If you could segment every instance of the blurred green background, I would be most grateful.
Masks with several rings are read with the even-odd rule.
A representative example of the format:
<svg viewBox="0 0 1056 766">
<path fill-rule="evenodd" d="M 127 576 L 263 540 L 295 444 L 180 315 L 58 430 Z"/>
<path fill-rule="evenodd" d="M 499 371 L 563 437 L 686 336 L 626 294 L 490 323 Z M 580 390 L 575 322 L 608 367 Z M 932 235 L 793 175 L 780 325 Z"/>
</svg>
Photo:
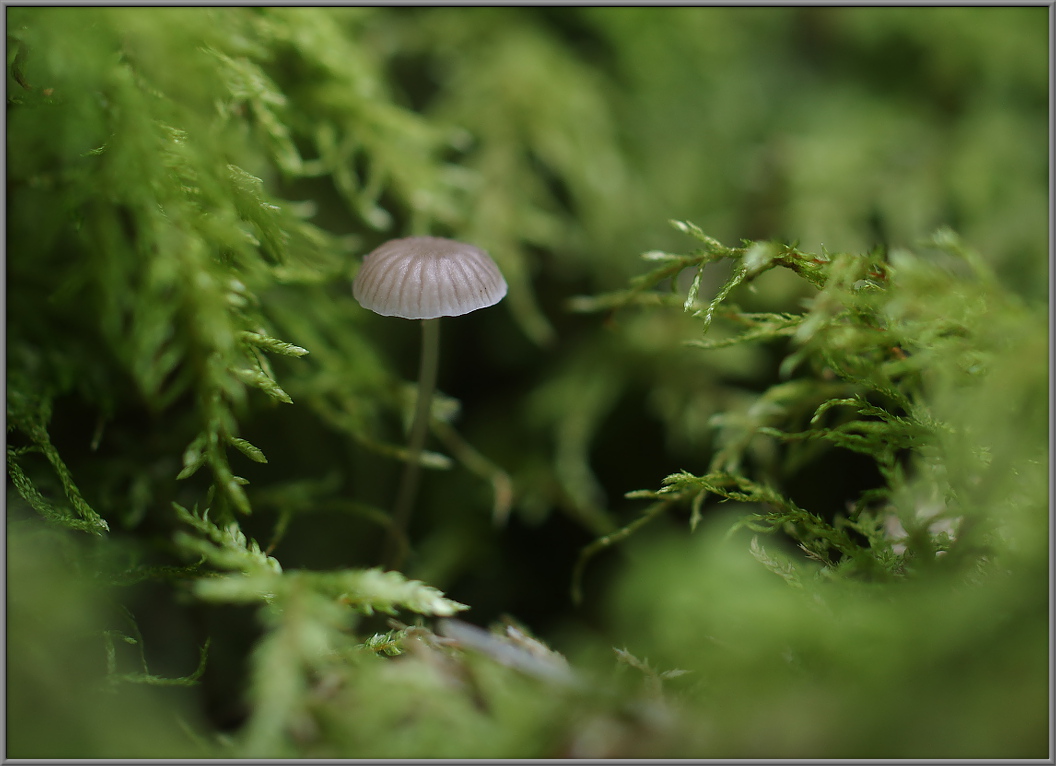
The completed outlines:
<svg viewBox="0 0 1056 766">
<path fill-rule="evenodd" d="M 363 255 L 390 237 L 427 233 L 470 241 L 493 253 L 511 286 L 498 307 L 443 322 L 439 385 L 451 425 L 436 431 L 430 448 L 455 458 L 449 470 L 425 470 L 413 521 L 407 573 L 470 605 L 477 625 L 510 614 L 589 666 L 596 649 L 635 643 L 663 667 L 694 669 L 715 728 L 698 735 L 650 732 L 636 756 L 785 757 L 1035 757 L 1044 750 L 1044 669 L 1033 663 L 1047 631 L 1036 610 L 1043 588 L 1032 578 L 994 585 L 933 627 L 937 641 L 981 629 L 979 615 L 1009 604 L 1006 624 L 949 650 L 926 648 L 928 628 L 906 635 L 907 615 L 932 615 L 945 590 L 915 594 L 903 609 L 840 592 L 849 627 L 807 617 L 775 578 L 745 556 L 746 538 L 716 553 L 719 525 L 688 533 L 688 511 L 665 516 L 589 565 L 583 605 L 570 601 L 572 567 L 585 544 L 639 517 L 645 503 L 623 497 L 680 470 L 704 474 L 715 449 L 714 415 L 742 411 L 777 380 L 783 347 L 766 344 L 705 352 L 685 347 L 701 324 L 677 310 L 574 314 L 571 299 L 618 289 L 644 270 L 643 251 L 689 252 L 694 244 L 668 222 L 689 219 L 718 240 L 779 239 L 816 253 L 906 249 L 946 225 L 987 260 L 1008 297 L 1042 316 L 1048 297 L 1049 10 L 1043 7 L 999 8 L 8 8 L 7 338 L 9 451 L 32 441 L 12 413 L 12 398 L 50 401 L 48 434 L 87 504 L 110 524 L 104 539 L 53 541 L 8 483 L 9 756 L 180 757 L 215 730 L 232 731 L 245 720 L 247 656 L 262 631 L 251 609 L 195 604 L 178 578 L 110 586 L 134 566 L 177 567 L 187 563 L 172 546 L 172 502 L 205 507 L 216 465 L 178 481 L 188 443 L 225 418 L 268 458 L 265 466 L 228 451 L 254 512 L 238 522 L 289 570 L 374 566 L 402 466 L 391 453 L 404 442 L 420 337 L 415 323 L 372 315 L 353 301 L 349 284 Z M 108 693 L 116 713 L 58 690 L 104 684 L 103 630 L 130 630 L 119 604 L 134 614 L 152 675 L 187 677 L 211 635 L 210 659 L 200 684 L 131 700 L 128 684 Z M 739 641 L 774 624 L 768 609 L 783 609 L 784 639 L 827 679 L 764 703 L 773 639 L 711 676 L 694 637 L 705 635 Z M 831 449 L 783 487 L 802 505 L 829 517 L 880 480 L 868 459 Z M 986 649 L 1005 662 L 943 693 L 905 701 L 905 739 L 895 741 L 835 706 L 890 711 L 900 684 L 923 673 L 938 654 L 969 665 Z M 295 404 L 281 404 L 234 380 L 222 363 L 237 356 L 235 333 L 252 326 L 310 351 L 304 358 L 270 357 L 275 379 Z M 757 311 L 798 311 L 815 290 L 786 272 L 773 272 L 738 300 Z M 1040 357 L 1025 360 L 1003 390 L 1033 422 L 1047 422 Z M 62 480 L 39 454 L 26 454 L 18 463 L 50 503 L 63 504 Z M 1044 576 L 1047 552 L 1036 546 L 1021 555 L 1024 577 Z M 934 734 L 920 717 L 938 708 L 963 723 Z M 700 295 L 708 301 L 728 273 L 721 264 L 706 272 Z M 494 745 L 504 757 L 547 757 L 511 739 Z M 508 513 L 494 507 L 508 481 L 513 493 Z M 1035 428 L 1022 454 L 1047 444 Z M 1019 426 L 994 424 L 1001 445 Z M 1012 693 L 1004 680 L 1038 679 Z M 862 682 L 847 698 L 840 677 Z M 1023 338 L 1048 338 L 1032 324 Z M 979 727 L 995 706 L 1004 714 Z"/>
</svg>

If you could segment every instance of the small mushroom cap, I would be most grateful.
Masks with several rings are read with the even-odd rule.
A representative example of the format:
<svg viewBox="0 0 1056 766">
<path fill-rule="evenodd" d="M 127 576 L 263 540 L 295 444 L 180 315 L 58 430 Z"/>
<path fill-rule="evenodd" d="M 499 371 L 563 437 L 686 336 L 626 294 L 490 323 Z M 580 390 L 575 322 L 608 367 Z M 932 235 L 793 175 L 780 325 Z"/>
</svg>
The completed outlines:
<svg viewBox="0 0 1056 766">
<path fill-rule="evenodd" d="M 362 306 L 381 315 L 415 319 L 431 319 L 443 316 L 459 316 L 497 303 L 506 295 L 507 285 L 495 262 L 485 251 L 471 245 L 449 239 L 423 236 L 390 240 L 367 255 L 353 282 L 353 295 Z"/>
</svg>

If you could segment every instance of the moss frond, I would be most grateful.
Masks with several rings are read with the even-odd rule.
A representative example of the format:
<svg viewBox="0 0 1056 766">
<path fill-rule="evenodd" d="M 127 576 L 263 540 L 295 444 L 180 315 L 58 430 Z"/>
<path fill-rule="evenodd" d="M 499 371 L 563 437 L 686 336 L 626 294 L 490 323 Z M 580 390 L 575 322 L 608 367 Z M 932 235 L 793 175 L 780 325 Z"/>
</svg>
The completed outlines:
<svg viewBox="0 0 1056 766">
<path fill-rule="evenodd" d="M 965 526 L 954 536 L 938 529 L 937 518 L 957 519 L 962 510 L 952 485 L 947 485 L 939 513 L 899 505 L 916 472 L 933 473 L 935 466 L 958 458 L 947 441 L 957 428 L 934 410 L 935 399 L 948 385 L 969 386 L 990 371 L 1003 342 L 993 333 L 992 316 L 1008 322 L 1024 316 L 1022 307 L 1007 297 L 978 256 L 968 250 L 946 229 L 921 244 L 967 262 L 970 272 L 961 277 L 928 258 L 900 250 L 887 259 L 880 253 L 815 255 L 775 242 L 753 242 L 729 249 L 689 222 L 672 222 L 703 245 L 690 256 L 662 256 L 663 266 L 639 278 L 630 289 L 579 307 L 588 311 L 644 303 L 635 298 L 669 280 L 673 290 L 682 271 L 694 271 L 682 308 L 700 320 L 706 334 L 715 319 L 744 330 L 719 340 L 691 340 L 688 345 L 709 351 L 743 343 L 785 342 L 781 373 L 797 378 L 770 387 L 743 410 L 714 416 L 720 447 L 712 459 L 712 471 L 700 476 L 685 471 L 665 477 L 661 490 L 629 493 L 628 497 L 660 500 L 617 534 L 604 537 L 582 551 L 573 589 L 577 594 L 584 562 L 598 550 L 623 539 L 671 503 L 691 507 L 691 525 L 697 524 L 705 498 L 711 495 L 765 509 L 747 512 L 735 527 L 789 535 L 811 557 L 833 570 L 869 575 L 906 573 L 901 555 L 892 555 L 892 537 L 880 533 L 885 515 L 903 520 L 913 528 L 902 554 L 911 559 L 978 545 Z M 796 504 L 769 481 L 754 480 L 744 470 L 756 461 L 756 445 L 767 438 L 790 448 L 817 442 L 872 458 L 884 483 L 847 500 L 848 513 L 829 519 Z M 816 290 L 800 314 L 746 312 L 728 302 L 731 296 L 775 267 L 788 268 Z M 721 258 L 734 262 L 730 275 L 703 309 L 695 309 L 705 267 Z M 795 452 L 787 450 L 785 477 L 795 470 Z"/>
</svg>

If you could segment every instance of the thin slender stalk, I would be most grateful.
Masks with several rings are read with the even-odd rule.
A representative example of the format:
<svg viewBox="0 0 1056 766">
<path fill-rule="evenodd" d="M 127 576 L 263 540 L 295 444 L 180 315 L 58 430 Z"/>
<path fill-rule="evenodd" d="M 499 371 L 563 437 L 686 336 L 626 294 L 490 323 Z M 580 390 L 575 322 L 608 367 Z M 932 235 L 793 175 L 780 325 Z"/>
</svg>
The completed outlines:
<svg viewBox="0 0 1056 766">
<path fill-rule="evenodd" d="M 394 507 L 390 531 L 382 561 L 385 569 L 398 569 L 402 564 L 408 547 L 405 541 L 409 521 L 419 481 L 420 459 L 429 429 L 431 402 L 437 379 L 439 352 L 439 319 L 421 319 L 422 338 L 416 406 L 409 439 L 409 452 Z"/>
</svg>

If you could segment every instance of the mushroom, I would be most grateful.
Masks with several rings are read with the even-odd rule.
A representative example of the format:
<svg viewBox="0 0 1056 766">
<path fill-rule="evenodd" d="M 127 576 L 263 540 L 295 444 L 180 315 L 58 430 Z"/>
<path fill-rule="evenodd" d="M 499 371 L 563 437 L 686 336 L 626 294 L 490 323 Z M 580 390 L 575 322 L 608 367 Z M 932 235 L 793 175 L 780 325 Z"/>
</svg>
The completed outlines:
<svg viewBox="0 0 1056 766">
<path fill-rule="evenodd" d="M 436 385 L 439 351 L 439 317 L 458 316 L 496 304 L 506 295 L 507 285 L 495 262 L 486 252 L 474 246 L 446 238 L 421 236 L 390 240 L 367 255 L 353 282 L 353 295 L 362 306 L 381 315 L 422 320 L 422 341 L 416 406 L 410 434 L 408 459 L 393 511 L 392 525 L 382 562 L 396 570 L 402 562 L 405 546 L 400 545 L 406 527 L 417 488 L 420 458 L 428 431 L 431 398 Z"/>
</svg>

